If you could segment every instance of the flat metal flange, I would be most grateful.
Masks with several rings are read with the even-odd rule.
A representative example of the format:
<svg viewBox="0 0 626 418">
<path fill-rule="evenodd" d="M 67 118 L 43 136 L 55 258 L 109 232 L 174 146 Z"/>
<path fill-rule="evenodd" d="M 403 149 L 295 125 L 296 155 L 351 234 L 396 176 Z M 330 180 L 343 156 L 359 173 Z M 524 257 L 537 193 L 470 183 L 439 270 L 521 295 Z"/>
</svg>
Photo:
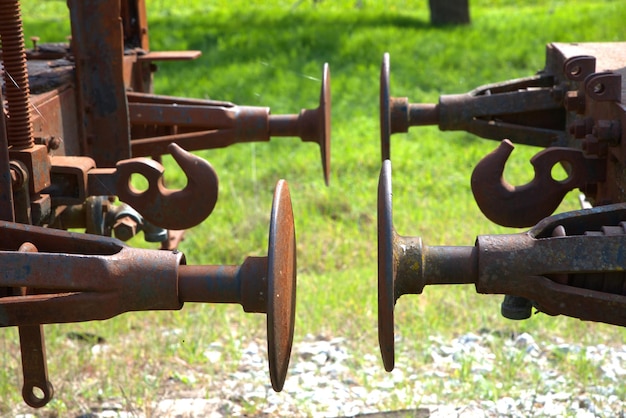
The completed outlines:
<svg viewBox="0 0 626 418">
<path fill-rule="evenodd" d="M 390 92 L 390 83 L 389 79 L 390 75 L 390 62 L 389 53 L 384 53 L 380 71 L 379 104 L 380 129 L 381 143 L 381 153 L 383 161 L 390 159 L 391 117 Z"/>
<path fill-rule="evenodd" d="M 325 184 L 329 186 L 330 168 L 330 153 L 331 149 L 330 145 L 331 131 L 331 105 L 330 82 L 330 72 L 328 63 L 325 63 L 323 68 L 322 81 L 318 108 L 313 109 L 302 109 L 298 117 L 298 135 L 304 142 L 316 142 L 320 147 L 322 165 Z M 283 136 L 293 132 L 286 130 L 281 132 Z M 274 128 L 280 128 L 277 124 Z M 278 133 L 275 129 L 273 133 Z"/>
<path fill-rule="evenodd" d="M 393 226 L 392 203 L 391 161 L 387 159 L 383 163 L 379 178 L 378 193 L 378 320 L 378 328 L 379 344 L 384 365 L 386 371 L 392 371 L 394 367 L 394 329 L 395 281 L 398 267 L 394 261 L 394 246 L 397 236 Z"/>
<path fill-rule="evenodd" d="M 268 298 L 267 321 L 268 352 L 270 377 L 273 389 L 278 392 L 282 390 L 287 372 L 293 340 L 295 317 L 296 289 L 296 248 L 294 218 L 288 185 L 285 180 L 280 180 L 276 186 L 271 213 L 269 239 L 268 262 Z"/>
</svg>

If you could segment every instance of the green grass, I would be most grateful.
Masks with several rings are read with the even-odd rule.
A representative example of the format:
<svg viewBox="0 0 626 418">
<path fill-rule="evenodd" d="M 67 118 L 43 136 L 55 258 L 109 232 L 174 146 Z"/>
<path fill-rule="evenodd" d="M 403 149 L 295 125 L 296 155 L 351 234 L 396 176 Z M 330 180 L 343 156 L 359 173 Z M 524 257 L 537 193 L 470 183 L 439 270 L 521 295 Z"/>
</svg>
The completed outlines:
<svg viewBox="0 0 626 418">
<path fill-rule="evenodd" d="M 266 255 L 268 223 L 274 184 L 281 177 L 289 181 L 295 213 L 298 250 L 297 342 L 307 333 L 346 337 L 355 359 L 365 353 L 378 354 L 376 327 L 376 194 L 380 160 L 378 116 L 378 75 L 383 52 L 391 54 L 391 95 L 409 97 L 412 102 L 435 102 L 440 94 L 465 92 L 483 84 L 531 75 L 543 67 L 547 42 L 626 40 L 626 10 L 620 1 L 471 1 L 471 26 L 431 28 L 426 1 L 275 1 L 252 5 L 242 0 L 199 2 L 149 0 L 151 46 L 155 50 L 200 49 L 204 55 L 193 63 L 162 63 L 155 77 L 156 93 L 224 100 L 243 105 L 271 107 L 273 114 L 294 113 L 317 106 L 323 62 L 330 63 L 333 107 L 331 187 L 324 187 L 317 146 L 291 138 L 275 139 L 268 143 L 249 143 L 198 153 L 212 163 L 220 178 L 220 196 L 215 211 L 205 223 L 189 231 L 181 248 L 190 264 L 240 264 L 247 255 Z M 149 403 L 169 394 L 172 378 L 178 391 L 194 387 L 183 373 L 202 369 L 204 378 L 215 382 L 235 367 L 240 339 L 265 338 L 264 316 L 244 314 L 238 306 L 189 306 L 177 313 L 129 313 L 105 322 L 46 326 L 50 375 L 56 388 L 55 400 L 42 414 L 58 415 L 85 410 L 105 399 L 118 399 L 134 411 L 149 411 Z M 409 133 L 392 136 L 394 222 L 400 234 L 421 236 L 428 245 L 472 245 L 477 234 L 513 232 L 486 222 L 473 200 L 468 182 L 474 165 L 497 144 L 460 132 L 440 132 L 434 128 L 413 128 Z M 542 315 L 525 322 L 510 322 L 499 317 L 500 297 L 479 295 L 469 286 L 427 288 L 422 296 L 405 296 L 397 303 L 396 322 L 400 349 L 410 348 L 415 356 L 397 360 L 419 371 L 430 361 L 421 354 L 433 335 L 445 339 L 486 328 L 505 334 L 527 332 L 548 342 L 557 337 L 586 344 L 623 344 L 626 334 L 619 328 Z M 520 363 L 502 354 L 490 379 L 477 387 L 467 380 L 471 359 L 456 377 L 460 384 L 453 390 L 430 378 L 424 384 L 444 402 L 497 398 L 539 384 L 534 373 L 511 373 L 510 363 Z M 62 41 L 70 33 L 63 1 L 23 2 L 26 37 L 38 35 L 42 42 Z M 0 413 L 14 411 L 21 401 L 17 330 L 9 329 L 1 336 Z M 539 150 L 519 145 L 512 157 L 505 176 L 516 185 L 533 178 L 529 158 Z M 90 346 L 67 340 L 68 332 L 93 332 L 108 340 L 110 352 L 94 355 Z M 555 359 L 555 366 L 574 377 L 583 371 L 586 383 L 597 378 L 583 359 Z M 225 346 L 225 364 L 211 364 L 202 353 L 210 343 L 220 340 Z M 176 166 L 167 158 L 168 178 L 177 185 Z M 576 208 L 575 195 L 570 195 L 559 211 Z M 407 405 L 396 399 L 387 407 L 417 407 L 415 398 Z M 137 238 L 132 245 L 145 245 Z"/>
</svg>

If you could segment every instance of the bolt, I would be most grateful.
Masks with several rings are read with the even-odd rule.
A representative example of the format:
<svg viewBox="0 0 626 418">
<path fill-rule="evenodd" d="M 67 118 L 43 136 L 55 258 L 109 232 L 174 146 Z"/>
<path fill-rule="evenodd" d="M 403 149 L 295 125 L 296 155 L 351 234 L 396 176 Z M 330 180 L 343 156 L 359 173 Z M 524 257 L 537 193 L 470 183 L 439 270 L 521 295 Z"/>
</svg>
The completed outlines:
<svg viewBox="0 0 626 418">
<path fill-rule="evenodd" d="M 38 36 L 33 36 L 30 38 L 33 44 L 33 51 L 37 52 L 38 50 L 39 49 L 37 44 L 40 39 Z"/>
<path fill-rule="evenodd" d="M 51 136 L 50 140 L 48 143 L 48 149 L 55 150 L 57 150 L 61 145 L 63 141 L 60 137 Z"/>
<path fill-rule="evenodd" d="M 599 120 L 594 128 L 593 133 L 597 136 L 598 140 L 612 143 L 617 144 L 621 136 L 621 128 L 620 124 L 618 120 Z"/>
<path fill-rule="evenodd" d="M 606 157 L 608 151 L 608 147 L 607 143 L 603 141 L 599 141 L 595 135 L 589 134 L 584 138 L 582 145 L 582 149 L 585 155 L 591 156 Z"/>
<path fill-rule="evenodd" d="M 564 104 L 566 109 L 569 111 L 575 112 L 579 114 L 583 114 L 585 109 L 585 96 L 578 93 L 578 91 L 568 91 L 566 95 Z"/>
<path fill-rule="evenodd" d="M 117 219 L 113 227 L 113 230 L 115 237 L 123 241 L 127 241 L 136 235 L 137 231 L 137 222 L 132 216 L 125 215 Z"/>
<path fill-rule="evenodd" d="M 592 118 L 577 118 L 571 126 L 570 124 L 569 132 L 577 139 L 583 139 L 588 134 L 592 133 L 593 124 L 594 122 Z"/>
<path fill-rule="evenodd" d="M 588 155 L 598 155 L 599 148 L 597 139 L 594 135 L 588 134 L 585 138 L 582 144 L 582 148 L 585 154 Z"/>
</svg>

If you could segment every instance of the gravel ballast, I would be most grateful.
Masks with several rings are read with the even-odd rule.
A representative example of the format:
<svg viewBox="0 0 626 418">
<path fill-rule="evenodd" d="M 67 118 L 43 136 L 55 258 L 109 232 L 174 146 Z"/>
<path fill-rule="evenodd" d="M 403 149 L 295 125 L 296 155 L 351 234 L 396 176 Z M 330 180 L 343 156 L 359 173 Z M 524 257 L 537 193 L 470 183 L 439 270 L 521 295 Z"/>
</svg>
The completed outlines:
<svg viewBox="0 0 626 418">
<path fill-rule="evenodd" d="M 264 341 L 249 341 L 242 344 L 236 372 L 214 378 L 211 387 L 203 387 L 203 376 L 197 371 L 189 370 L 185 378 L 192 388 L 201 387 L 155 403 L 147 415 L 158 417 L 210 417 L 217 418 L 233 416 L 350 417 L 385 411 L 408 410 L 408 416 L 423 416 L 425 409 L 431 418 L 456 417 L 622 417 L 626 416 L 626 400 L 620 399 L 621 387 L 626 376 L 626 345 L 614 346 L 602 345 L 585 346 L 563 341 L 540 342 L 527 333 L 505 338 L 486 332 L 464 334 L 450 340 L 431 336 L 424 353 L 418 353 L 425 361 L 418 368 L 409 365 L 416 354 L 397 344 L 396 367 L 391 373 L 385 373 L 377 350 L 356 359 L 346 348 L 346 341 L 342 338 L 323 338 L 309 335 L 293 345 L 289 373 L 282 392 L 276 393 L 271 389 L 267 368 L 267 353 Z M 502 388 L 502 383 L 493 380 L 494 368 L 507 364 L 498 356 L 512 359 L 511 372 L 534 376 L 537 383 L 529 387 L 527 379 L 495 396 L 480 388 Z M 577 378 L 576 373 L 563 371 L 553 359 L 558 358 L 563 362 L 564 357 L 569 356 L 594 372 L 594 385 Z M 113 402 L 81 417 L 128 417 L 147 416 L 143 413 L 124 411 L 123 405 Z M 222 346 L 218 343 L 208 344 L 204 354 L 210 362 L 222 362 Z M 459 394 L 469 386 L 477 399 L 459 399 Z"/>
</svg>

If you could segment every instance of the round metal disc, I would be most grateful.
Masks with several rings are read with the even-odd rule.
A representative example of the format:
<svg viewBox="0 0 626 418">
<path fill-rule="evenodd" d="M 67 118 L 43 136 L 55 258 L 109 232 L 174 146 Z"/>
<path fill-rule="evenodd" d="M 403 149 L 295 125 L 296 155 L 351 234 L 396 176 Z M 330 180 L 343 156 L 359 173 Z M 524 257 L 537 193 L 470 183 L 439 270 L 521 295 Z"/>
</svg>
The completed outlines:
<svg viewBox="0 0 626 418">
<path fill-rule="evenodd" d="M 395 303 L 394 290 L 396 271 L 396 266 L 394 262 L 394 240 L 396 236 L 393 225 L 392 212 L 391 165 L 390 160 L 385 160 L 380 173 L 378 189 L 378 328 L 379 344 L 384 366 L 387 371 L 392 371 L 394 367 L 394 307 Z"/>
<path fill-rule="evenodd" d="M 267 323 L 269 368 L 272 387 L 277 392 L 282 390 L 287 372 L 293 340 L 295 316 L 296 288 L 296 252 L 294 220 L 288 184 L 285 180 L 280 180 L 276 186 L 272 208 L 270 224 L 268 259 L 268 298 Z"/>
<path fill-rule="evenodd" d="M 390 159 L 390 147 L 391 125 L 390 94 L 390 87 L 389 76 L 390 70 L 389 53 L 384 53 L 380 73 L 380 101 L 379 105 L 380 119 L 381 149 L 382 161 Z"/>
<path fill-rule="evenodd" d="M 320 142 L 320 147 L 325 183 L 328 187 L 329 184 L 330 168 L 330 153 L 331 149 L 330 145 L 331 131 L 331 107 L 330 84 L 330 73 L 328 63 L 324 63 L 323 75 L 319 106 L 320 112 L 320 131 L 323 132 L 323 136 Z"/>
</svg>

